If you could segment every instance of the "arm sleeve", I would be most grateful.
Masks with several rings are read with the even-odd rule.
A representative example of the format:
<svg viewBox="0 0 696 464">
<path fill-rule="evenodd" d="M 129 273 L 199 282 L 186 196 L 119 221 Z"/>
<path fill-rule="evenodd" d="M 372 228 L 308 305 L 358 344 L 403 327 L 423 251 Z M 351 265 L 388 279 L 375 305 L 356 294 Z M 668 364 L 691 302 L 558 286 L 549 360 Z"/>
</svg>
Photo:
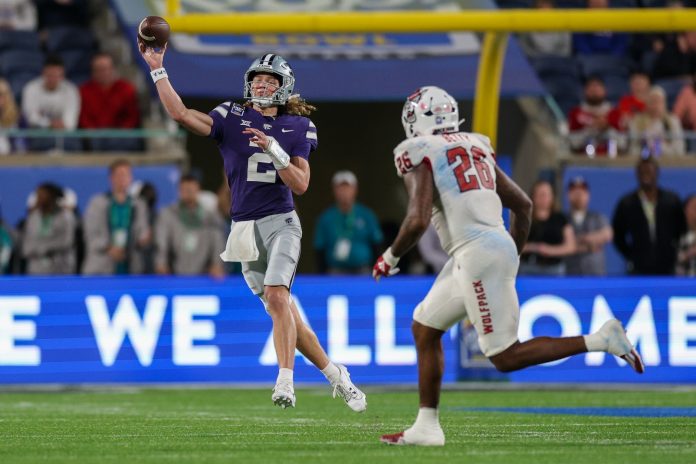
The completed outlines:
<svg viewBox="0 0 696 464">
<path fill-rule="evenodd" d="M 686 146 L 683 129 L 680 121 L 675 115 L 671 115 L 668 117 L 670 132 L 668 135 L 668 142 L 671 146 L 671 155 L 681 156 L 686 154 Z"/>
<path fill-rule="evenodd" d="M 75 230 L 75 220 L 73 215 L 68 211 L 63 211 L 55 217 L 56 228 L 51 236 L 42 238 L 43 244 L 44 253 L 59 252 L 69 250 L 74 246 Z"/>
<path fill-rule="evenodd" d="M 33 85 L 34 81 L 33 81 L 24 87 L 22 94 L 22 110 L 29 126 L 36 127 L 45 128 L 50 126 L 50 122 L 49 118 L 41 114 L 40 107 L 40 102 L 41 98 L 37 86 Z"/>
<path fill-rule="evenodd" d="M 688 88 L 683 88 L 678 95 L 674 104 L 672 113 L 679 118 L 682 124 L 687 123 L 686 118 L 688 111 Z"/>
<path fill-rule="evenodd" d="M 310 119 L 306 118 L 307 123 L 307 127 L 302 129 L 304 132 L 294 146 L 291 153 L 288 154 L 291 156 L 298 156 L 305 159 L 308 159 L 311 152 L 315 151 L 318 145 L 317 131 L 315 125 Z"/>
<path fill-rule="evenodd" d="M 33 222 L 34 215 L 32 212 L 27 218 L 24 225 L 21 243 L 22 253 L 23 256 L 28 258 L 40 256 L 45 252 L 41 245 L 41 241 L 36 239 L 34 231 Z"/>
<path fill-rule="evenodd" d="M 79 119 L 79 127 L 87 129 L 94 127 L 92 122 L 91 105 L 90 106 L 91 101 L 88 91 L 86 87 L 83 86 L 79 88 L 81 99 L 81 105 Z"/>
<path fill-rule="evenodd" d="M 71 82 L 66 89 L 66 98 L 63 116 L 63 122 L 66 128 L 66 129 L 73 130 L 77 128 L 80 111 L 80 102 L 81 100 L 80 95 L 76 87 Z"/>
<path fill-rule="evenodd" d="M 132 228 L 133 232 L 133 238 L 138 241 L 146 238 L 151 232 L 148 217 L 148 207 L 144 201 L 138 199 L 134 203 L 134 215 Z"/>
<path fill-rule="evenodd" d="M 90 202 L 84 216 L 84 235 L 86 248 L 91 251 L 100 253 L 103 252 L 110 246 L 111 240 L 109 229 L 107 222 L 107 215 L 104 209 L 100 204 L 100 197 L 95 197 Z"/>
<path fill-rule="evenodd" d="M 227 117 L 231 108 L 231 102 L 227 101 L 220 104 L 207 114 L 213 119 L 213 125 L 209 136 L 215 140 L 219 143 L 222 143 L 224 132 L 224 122 Z"/>
</svg>

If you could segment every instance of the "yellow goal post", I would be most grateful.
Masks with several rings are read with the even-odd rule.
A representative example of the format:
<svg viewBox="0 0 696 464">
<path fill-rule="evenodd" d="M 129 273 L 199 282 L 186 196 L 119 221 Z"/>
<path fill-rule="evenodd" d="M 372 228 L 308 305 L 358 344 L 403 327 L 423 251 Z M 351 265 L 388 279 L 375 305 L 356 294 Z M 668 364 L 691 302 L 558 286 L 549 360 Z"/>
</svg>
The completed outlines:
<svg viewBox="0 0 696 464">
<path fill-rule="evenodd" d="M 504 57 L 509 35 L 513 32 L 561 31 L 578 32 L 616 31 L 641 33 L 696 30 L 696 12 L 689 9 L 629 9 L 579 10 L 573 9 L 551 10 L 484 10 L 440 11 L 353 12 L 247 13 L 212 13 L 182 14 L 180 0 L 167 0 L 167 19 L 174 33 L 215 34 L 259 34 L 296 33 L 300 34 L 321 33 L 423 33 L 468 31 L 485 33 L 479 61 L 473 119 L 473 130 L 488 135 L 495 147 L 496 143 L 500 86 Z"/>
</svg>

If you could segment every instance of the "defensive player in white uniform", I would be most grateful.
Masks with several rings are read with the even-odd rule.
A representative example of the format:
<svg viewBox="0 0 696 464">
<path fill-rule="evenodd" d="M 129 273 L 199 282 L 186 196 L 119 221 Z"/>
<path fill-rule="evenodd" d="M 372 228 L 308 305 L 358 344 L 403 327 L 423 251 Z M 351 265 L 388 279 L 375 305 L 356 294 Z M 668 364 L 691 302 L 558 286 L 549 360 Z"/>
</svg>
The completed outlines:
<svg viewBox="0 0 696 464">
<path fill-rule="evenodd" d="M 607 322 L 595 333 L 585 336 L 558 338 L 540 337 L 521 343 L 518 339 L 519 304 L 514 285 L 519 263 L 519 255 L 525 244 L 530 226 L 532 203 L 526 194 L 497 167 L 489 139 L 481 134 L 457 132 L 460 123 L 456 101 L 441 88 L 429 86 L 421 88 L 407 99 L 402 114 L 402 121 L 408 138 L 394 150 L 396 167 L 406 186 L 409 197 L 408 211 L 394 242 L 377 261 L 373 269 L 375 279 L 396 274 L 399 260 L 418 240 L 432 219 L 444 249 L 451 257 L 425 298 L 414 310 L 412 329 L 418 355 L 420 408 L 415 424 L 403 432 L 382 436 L 381 440 L 388 444 L 441 446 L 446 442 L 438 418 L 439 395 L 444 365 L 441 337 L 453 324 L 467 317 L 475 327 L 481 349 L 499 371 L 508 372 L 590 351 L 603 351 L 622 357 L 640 374 L 644 370 L 642 360 L 628 339 L 620 322 L 614 319 Z M 504 228 L 502 217 L 503 205 L 511 210 L 511 229 L 509 233 Z"/>
</svg>

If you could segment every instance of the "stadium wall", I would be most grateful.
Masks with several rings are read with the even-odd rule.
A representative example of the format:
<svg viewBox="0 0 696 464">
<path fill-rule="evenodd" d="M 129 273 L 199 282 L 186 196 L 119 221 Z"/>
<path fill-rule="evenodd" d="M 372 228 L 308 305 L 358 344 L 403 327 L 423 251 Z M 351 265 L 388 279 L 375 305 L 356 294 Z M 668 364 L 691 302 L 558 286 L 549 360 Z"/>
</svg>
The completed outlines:
<svg viewBox="0 0 696 464">
<path fill-rule="evenodd" d="M 8 278 L 0 280 L 0 384 L 239 383 L 269 383 L 275 378 L 277 369 L 272 343 L 271 320 L 240 277 L 226 279 L 145 277 L 139 278 Z M 521 304 L 520 339 L 541 335 L 572 336 L 594 330 L 612 316 L 621 319 L 645 361 L 647 371 L 641 377 L 609 355 L 591 353 L 510 374 L 512 382 L 589 382 L 696 383 L 696 290 L 691 280 L 674 278 L 590 279 L 521 279 L 517 282 Z M 395 277 L 376 284 L 368 277 L 342 278 L 299 276 L 293 291 L 295 301 L 334 360 L 348 365 L 359 383 L 416 383 L 416 355 L 410 336 L 411 313 L 432 283 L 432 277 Z M 445 378 L 446 383 L 490 367 L 478 362 L 476 371 L 462 368 L 478 356 L 470 350 L 460 358 L 460 327 L 455 327 L 443 337 L 447 366 Z M 298 382 L 322 382 L 321 374 L 298 356 L 295 375 Z"/>
</svg>

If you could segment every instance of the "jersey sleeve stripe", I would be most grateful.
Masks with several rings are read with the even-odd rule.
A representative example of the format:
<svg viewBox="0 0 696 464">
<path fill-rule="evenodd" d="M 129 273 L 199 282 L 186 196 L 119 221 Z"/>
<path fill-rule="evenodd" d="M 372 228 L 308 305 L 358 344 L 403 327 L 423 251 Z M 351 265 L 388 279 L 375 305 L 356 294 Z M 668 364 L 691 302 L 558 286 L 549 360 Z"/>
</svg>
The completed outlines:
<svg viewBox="0 0 696 464">
<path fill-rule="evenodd" d="M 229 112 L 229 108 L 225 108 L 224 105 L 220 105 L 214 109 L 214 111 L 221 115 L 224 118 L 226 118 Z"/>
<path fill-rule="evenodd" d="M 317 140 L 317 136 L 316 132 L 307 132 L 306 134 L 306 138 L 308 139 Z"/>
<path fill-rule="evenodd" d="M 314 123 L 310 120 L 308 126 L 310 128 L 314 128 L 315 131 L 316 129 L 316 127 Z"/>
</svg>

